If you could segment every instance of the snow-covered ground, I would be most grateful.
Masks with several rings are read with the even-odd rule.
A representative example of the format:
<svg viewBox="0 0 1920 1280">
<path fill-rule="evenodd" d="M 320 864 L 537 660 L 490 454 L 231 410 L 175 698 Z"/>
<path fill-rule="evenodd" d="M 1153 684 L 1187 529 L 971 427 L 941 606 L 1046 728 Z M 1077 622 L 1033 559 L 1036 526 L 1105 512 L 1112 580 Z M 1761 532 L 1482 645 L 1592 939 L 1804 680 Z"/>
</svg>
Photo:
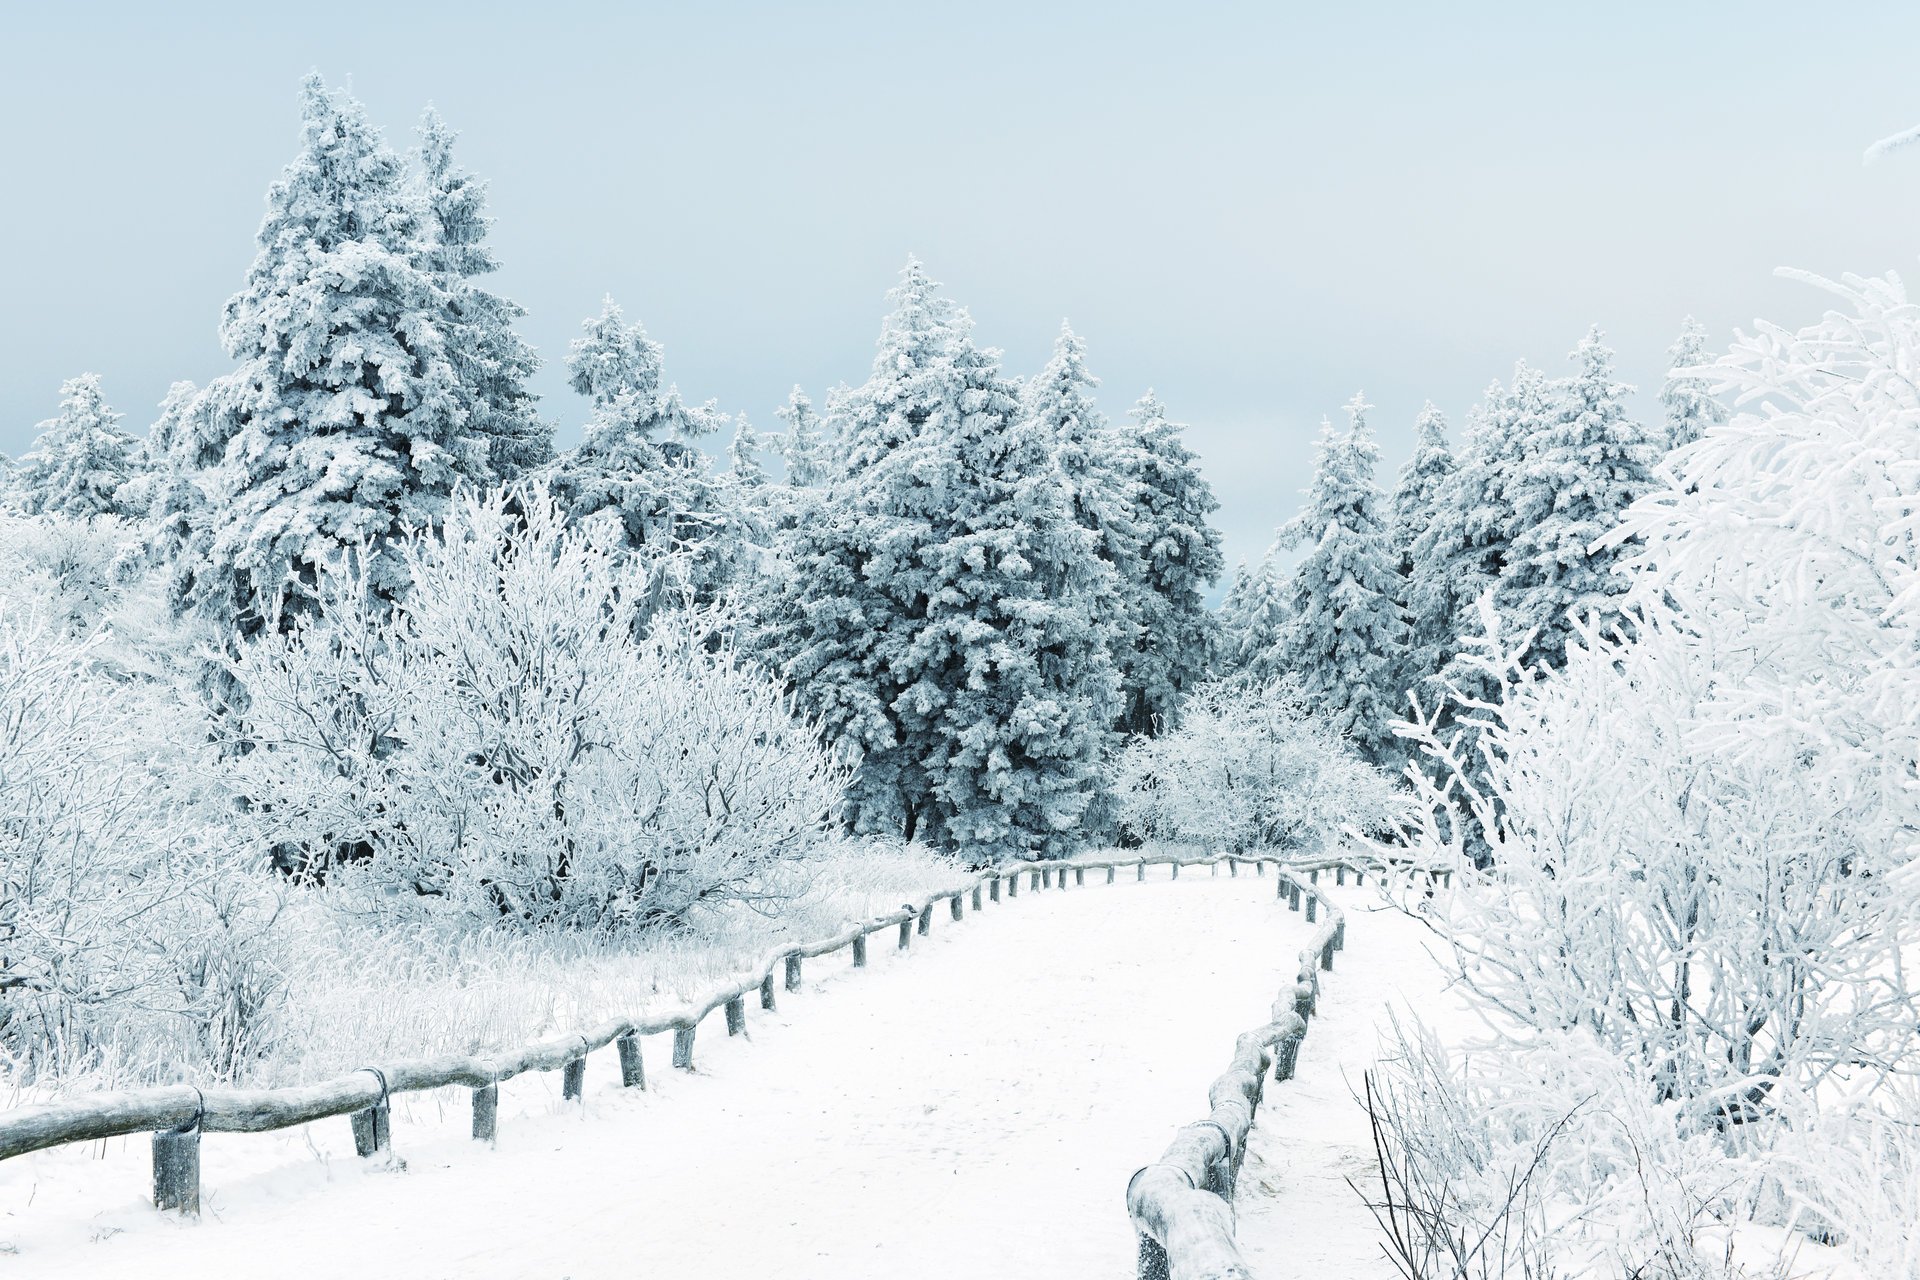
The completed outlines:
<svg viewBox="0 0 1920 1280">
<path fill-rule="evenodd" d="M 1136 1246 L 1121 1201 L 1128 1176 L 1205 1110 L 1205 1091 L 1243 1029 L 1261 1023 L 1307 932 L 1303 920 L 1274 903 L 1272 878 L 1195 874 L 1169 884 L 1158 869 L 1148 883 L 1031 892 L 955 924 L 942 915 L 906 955 L 876 934 L 869 971 L 851 973 L 846 953 L 809 964 L 807 986 L 771 1015 L 750 1009 L 748 1036 L 730 1042 L 717 1015 L 701 1026 L 695 1074 L 670 1071 L 664 1036 L 647 1043 L 648 1092 L 620 1090 L 611 1053 L 590 1058 L 585 1106 L 562 1104 L 557 1076 L 533 1076 L 502 1086 L 500 1144 L 491 1152 L 467 1140 L 464 1090 L 396 1099 L 392 1132 L 405 1171 L 374 1168 L 354 1157 L 343 1118 L 273 1135 L 209 1135 L 202 1144 L 208 1213 L 198 1225 L 178 1222 L 147 1208 L 148 1149 L 144 1138 L 32 1156 L 0 1164 L 0 1271 L 33 1277 L 194 1276 L 617 1277 L 1113 1277 L 1131 1274 Z M 1411 922 L 1363 913 L 1369 890 L 1349 894 L 1350 935 L 1301 1061 L 1301 1080 L 1268 1093 L 1244 1185 L 1241 1216 L 1269 1276 L 1286 1275 L 1288 1250 L 1266 1244 L 1308 1212 L 1316 1237 L 1365 1229 L 1364 1209 L 1305 1179 L 1359 1116 L 1339 1075 L 1351 1040 L 1372 1047 L 1372 1025 L 1389 984 L 1416 979 Z M 1282 1177 L 1288 1132 L 1310 1121 L 1314 1142 L 1299 1178 Z M 1255 1188 L 1312 1198 L 1259 1207 Z"/>
<path fill-rule="evenodd" d="M 1371 887 L 1339 889 L 1323 883 L 1321 888 L 1340 903 L 1347 916 L 1347 944 L 1324 979 L 1322 1003 L 1301 1049 L 1294 1081 L 1269 1087 L 1256 1116 L 1236 1189 L 1237 1240 L 1259 1280 L 1395 1279 L 1399 1274 L 1381 1251 L 1382 1234 L 1349 1181 L 1377 1194 L 1377 1177 L 1367 1115 L 1356 1099 L 1394 1011 L 1405 1021 L 1410 1011 L 1448 1039 L 1478 1024 L 1461 994 L 1448 990 L 1430 949 L 1435 937 L 1418 921 L 1380 900 Z"/>
</svg>

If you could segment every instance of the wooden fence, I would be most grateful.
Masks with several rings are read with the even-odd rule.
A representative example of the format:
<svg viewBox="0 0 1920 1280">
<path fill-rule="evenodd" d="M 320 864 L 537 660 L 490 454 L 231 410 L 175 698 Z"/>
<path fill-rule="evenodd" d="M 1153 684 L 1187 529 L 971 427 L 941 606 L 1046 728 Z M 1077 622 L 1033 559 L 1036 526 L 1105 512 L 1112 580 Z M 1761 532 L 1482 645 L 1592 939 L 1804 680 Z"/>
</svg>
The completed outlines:
<svg viewBox="0 0 1920 1280">
<path fill-rule="evenodd" d="M 1180 1130 L 1159 1161 L 1136 1172 L 1128 1184 L 1125 1204 L 1139 1238 L 1138 1276 L 1143 1280 L 1253 1280 L 1235 1242 L 1231 1198 L 1255 1111 L 1262 1097 L 1268 1067 L 1278 1082 L 1291 1079 L 1308 1023 L 1318 1008 L 1321 972 L 1332 970 L 1334 956 L 1345 944 L 1345 914 L 1318 890 L 1319 875 L 1330 869 L 1340 885 L 1351 872 L 1358 886 L 1370 870 L 1378 874 L 1383 868 L 1334 859 L 1303 863 L 1261 858 L 1276 865 L 1276 894 L 1318 927 L 1300 953 L 1295 979 L 1280 991 L 1268 1023 L 1238 1036 L 1231 1065 L 1209 1088 L 1209 1117 Z M 1450 880 L 1451 872 L 1413 871 L 1428 878 Z"/>
<path fill-rule="evenodd" d="M 204 1088 L 188 1085 L 100 1093 L 0 1112 L 0 1160 L 71 1143 L 151 1132 L 156 1206 L 197 1216 L 200 1207 L 199 1142 L 203 1132 L 262 1132 L 348 1115 L 359 1156 L 374 1157 L 390 1147 L 390 1098 L 395 1094 L 463 1085 L 472 1091 L 472 1137 L 490 1143 L 496 1134 L 498 1083 L 531 1071 L 560 1071 L 563 1099 L 582 1097 L 587 1056 L 610 1045 L 615 1048 L 623 1087 L 646 1088 L 639 1036 L 673 1033 L 673 1067 L 692 1070 L 697 1028 L 715 1010 L 723 1010 L 729 1036 L 745 1031 L 747 1001 L 757 996 L 761 1010 L 774 1009 L 780 986 L 791 993 L 801 986 L 804 961 L 850 949 L 853 967 L 865 967 L 869 937 L 895 929 L 900 950 L 929 931 L 942 903 L 955 921 L 991 902 L 1017 896 L 1024 880 L 1032 890 L 1085 884 L 1087 873 L 1104 871 L 1107 884 L 1128 868 L 1144 881 L 1148 866 L 1169 865 L 1176 880 L 1183 866 L 1226 866 L 1233 875 L 1243 866 L 1283 865 L 1278 858 L 1159 855 L 1114 859 L 1085 859 L 1007 864 L 980 873 L 971 884 L 867 921 L 824 940 L 774 948 L 746 977 L 727 983 L 682 1007 L 643 1017 L 618 1018 L 498 1054 L 405 1060 L 374 1065 L 316 1084 L 270 1089 Z M 1311 920 L 1317 896 L 1308 886 L 1305 899 Z M 1305 870 L 1335 863 L 1290 864 Z M 1302 891 L 1296 882 L 1292 896 L 1297 909 Z"/>
</svg>

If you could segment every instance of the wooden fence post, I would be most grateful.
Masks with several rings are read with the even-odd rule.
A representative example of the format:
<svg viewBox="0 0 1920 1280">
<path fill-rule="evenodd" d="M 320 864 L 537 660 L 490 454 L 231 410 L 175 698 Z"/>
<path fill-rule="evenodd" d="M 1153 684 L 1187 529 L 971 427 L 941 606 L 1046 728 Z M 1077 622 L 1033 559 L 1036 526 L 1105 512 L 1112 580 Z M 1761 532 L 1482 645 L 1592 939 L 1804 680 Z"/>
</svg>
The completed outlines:
<svg viewBox="0 0 1920 1280">
<path fill-rule="evenodd" d="M 621 1070 L 623 1087 L 645 1089 L 644 1057 L 639 1037 L 631 1034 L 618 1037 L 616 1042 Z"/>
<path fill-rule="evenodd" d="M 989 896 L 992 901 L 997 902 L 1001 901 L 1001 879 L 996 875 L 989 883 Z"/>
<path fill-rule="evenodd" d="M 1237 878 L 1238 872 L 1238 860 L 1229 856 L 1227 863 L 1230 874 L 1230 878 Z"/>
<path fill-rule="evenodd" d="M 1309 880 L 1311 884 L 1318 884 L 1319 869 L 1316 868 L 1309 871 Z"/>
<path fill-rule="evenodd" d="M 1081 867 L 1075 867 L 1075 882 L 1076 886 L 1083 886 L 1085 882 L 1085 868 Z"/>
<path fill-rule="evenodd" d="M 153 1195 L 155 1206 L 162 1211 L 178 1211 L 184 1215 L 198 1217 L 201 1209 L 200 1166 L 200 1130 L 196 1121 L 190 1128 L 156 1132 L 152 1135 Z"/>
<path fill-rule="evenodd" d="M 582 1100 L 584 1091 L 585 1055 L 567 1060 L 563 1068 L 563 1100 Z"/>
<path fill-rule="evenodd" d="M 917 925 L 917 932 L 924 936 L 929 933 L 933 916 L 931 904 L 920 913 Z"/>
<path fill-rule="evenodd" d="M 949 899 L 950 913 L 950 919 L 955 922 L 962 920 L 964 912 L 964 905 L 962 896 L 957 894 Z"/>
<path fill-rule="evenodd" d="M 690 1071 L 694 1069 L 693 1056 L 695 1037 L 695 1027 L 691 1025 L 675 1028 L 672 1065 L 677 1069 Z"/>
<path fill-rule="evenodd" d="M 898 949 L 905 950 L 909 948 L 913 934 L 913 921 L 909 919 L 901 921 L 898 931 Z"/>
<path fill-rule="evenodd" d="M 385 1096 L 368 1108 L 351 1113 L 350 1120 L 357 1155 L 368 1158 L 390 1148 L 390 1110 Z"/>
<path fill-rule="evenodd" d="M 1172 870 L 1171 879 L 1176 881 L 1179 877 L 1181 865 L 1178 861 L 1172 862 Z"/>
<path fill-rule="evenodd" d="M 865 934 L 855 938 L 852 943 L 852 961 L 853 967 L 866 967 L 867 961 L 867 948 Z"/>
<path fill-rule="evenodd" d="M 797 954 L 787 955 L 785 962 L 785 987 L 790 992 L 799 990 L 802 980 L 802 957 Z"/>
<path fill-rule="evenodd" d="M 977 884 L 971 890 L 971 909 L 975 912 L 982 910 L 983 901 L 982 896 L 983 891 L 981 886 Z M 996 892 L 995 897 L 997 901 L 997 879 L 994 883 Z"/>
<path fill-rule="evenodd" d="M 1137 881 L 1144 882 L 1146 871 L 1146 864 L 1143 859 L 1137 866 Z"/>
<path fill-rule="evenodd" d="M 744 998 L 737 996 L 725 1002 L 725 1016 L 728 1035 L 735 1036 L 743 1033 L 746 1026 Z"/>
<path fill-rule="evenodd" d="M 774 979 L 771 970 L 763 977 L 760 988 L 760 1007 L 766 1011 L 772 1011 L 776 1009 L 776 996 Z"/>
<path fill-rule="evenodd" d="M 1051 870 L 1034 871 L 1029 887 L 1031 889 L 1037 889 L 1043 887 L 1051 887 Z"/>
<path fill-rule="evenodd" d="M 1305 916 L 1307 923 L 1313 923 L 1316 919 L 1316 909 L 1319 895 L 1310 892 L 1306 895 Z"/>
<path fill-rule="evenodd" d="M 471 1090 L 472 1111 L 471 1122 L 471 1136 L 473 1140 L 493 1144 L 497 1137 L 498 1088 L 496 1083 Z"/>
<path fill-rule="evenodd" d="M 1264 859 L 1255 861 L 1256 871 L 1256 876 L 1264 876 L 1264 872 L 1266 863 Z"/>
<path fill-rule="evenodd" d="M 1008 898 L 1017 897 L 1019 891 L 1020 881 L 1020 877 L 1017 872 L 1006 878 Z"/>
<path fill-rule="evenodd" d="M 1344 863 L 1336 866 L 1335 870 L 1336 882 L 1336 886 L 1344 886 L 1345 882 L 1345 868 Z"/>
<path fill-rule="evenodd" d="M 1297 912 L 1301 911 L 1302 899 L 1302 892 L 1297 883 L 1289 884 L 1290 910 Z"/>
<path fill-rule="evenodd" d="M 1332 945 L 1334 950 L 1344 950 L 1345 930 L 1345 922 L 1344 917 L 1336 924 Z"/>
<path fill-rule="evenodd" d="M 1360 887 L 1364 886 L 1364 871 L 1356 866 L 1355 871 L 1355 886 Z"/>
<path fill-rule="evenodd" d="M 1216 861 L 1210 865 L 1210 876 L 1217 878 L 1219 868 L 1220 864 Z"/>
<path fill-rule="evenodd" d="M 1106 883 L 1111 884 L 1115 883 L 1116 877 L 1116 868 L 1110 864 L 1106 869 Z"/>
</svg>

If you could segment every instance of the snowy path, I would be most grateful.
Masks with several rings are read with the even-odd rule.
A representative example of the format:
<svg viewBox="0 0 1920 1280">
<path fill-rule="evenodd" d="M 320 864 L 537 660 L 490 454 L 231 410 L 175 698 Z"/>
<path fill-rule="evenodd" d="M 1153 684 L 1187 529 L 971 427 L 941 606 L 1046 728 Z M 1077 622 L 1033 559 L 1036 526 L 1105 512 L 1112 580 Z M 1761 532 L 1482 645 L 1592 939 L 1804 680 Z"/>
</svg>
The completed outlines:
<svg viewBox="0 0 1920 1280">
<path fill-rule="evenodd" d="M 9 1277 L 326 1277 L 757 1278 L 1117 1277 L 1131 1274 L 1136 1246 L 1121 1203 L 1127 1177 L 1205 1108 L 1205 1088 L 1229 1058 L 1236 1033 L 1264 1021 L 1307 928 L 1274 902 L 1272 878 L 1193 875 L 1169 884 L 1160 870 L 1149 883 L 1031 892 L 955 924 L 944 916 L 902 956 L 876 934 L 870 970 L 850 974 L 845 953 L 809 965 L 807 986 L 771 1014 L 750 1010 L 748 1037 L 729 1041 L 717 1015 L 701 1025 L 696 1074 L 670 1071 L 665 1036 L 647 1043 L 648 1092 L 619 1090 L 610 1054 L 590 1059 L 585 1107 L 562 1105 L 554 1074 L 518 1079 L 501 1087 L 499 1148 L 490 1152 L 467 1140 L 465 1091 L 396 1098 L 392 1132 L 405 1172 L 373 1169 L 353 1157 L 344 1119 L 271 1135 L 208 1135 L 203 1153 L 208 1215 L 198 1226 L 165 1219 L 144 1205 L 149 1162 L 144 1138 L 40 1154 L 0 1164 L 0 1272 Z M 1318 1083 L 1337 1018 L 1371 1017 L 1348 1007 L 1373 930 L 1357 920 L 1327 1015 L 1309 1037 L 1301 1075 Z M 1288 1105 L 1285 1086 L 1266 1105 Z"/>
<path fill-rule="evenodd" d="M 1347 948 L 1336 957 L 1336 971 L 1325 975 L 1321 1008 L 1304 1040 L 1293 1082 L 1268 1087 L 1251 1132 L 1236 1195 L 1237 1242 L 1258 1280 L 1393 1279 L 1399 1274 L 1382 1254 L 1380 1231 L 1347 1178 L 1373 1191 L 1374 1157 L 1366 1114 L 1355 1099 L 1387 1029 L 1390 1009 L 1405 1018 L 1409 1010 L 1446 1034 L 1472 1020 L 1459 998 L 1445 990 L 1441 972 L 1428 950 L 1433 937 L 1420 923 L 1387 906 L 1369 889 L 1332 889 L 1322 877 L 1322 886 L 1347 912 Z"/>
</svg>

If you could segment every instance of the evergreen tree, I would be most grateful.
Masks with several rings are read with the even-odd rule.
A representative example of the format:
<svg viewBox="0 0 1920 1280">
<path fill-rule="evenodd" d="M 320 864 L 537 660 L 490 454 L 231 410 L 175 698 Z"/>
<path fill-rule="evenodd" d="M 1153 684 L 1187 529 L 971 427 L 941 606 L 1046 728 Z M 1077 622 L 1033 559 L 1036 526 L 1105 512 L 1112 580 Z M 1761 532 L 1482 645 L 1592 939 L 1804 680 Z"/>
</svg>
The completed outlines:
<svg viewBox="0 0 1920 1280">
<path fill-rule="evenodd" d="M 491 486 L 499 480 L 497 441 L 469 419 L 442 276 L 428 259 L 435 238 L 424 224 L 423 202 L 357 101 L 330 93 L 316 74 L 302 84 L 302 149 L 268 193 L 268 209 L 245 285 L 226 305 L 220 336 L 238 368 L 209 385 L 197 407 L 207 439 L 219 441 L 220 463 L 202 479 L 210 500 L 195 519 L 176 586 L 182 604 L 246 635 L 287 616 L 316 610 L 317 567 L 349 547 L 368 547 L 368 589 L 385 598 L 404 590 L 404 568 L 389 549 L 409 529 L 435 527 L 456 484 Z"/>
<path fill-rule="evenodd" d="M 1284 642 L 1287 618 L 1287 587 L 1271 549 L 1251 569 L 1242 559 L 1219 609 L 1214 664 L 1217 673 L 1243 687 L 1262 687 L 1284 673 Z"/>
<path fill-rule="evenodd" d="M 1669 351 L 1669 372 L 1662 394 L 1666 426 L 1665 452 L 1698 440 L 1707 430 L 1728 421 L 1728 409 L 1712 395 L 1712 383 L 1708 378 L 1684 371 L 1710 365 L 1715 357 L 1708 349 L 1706 328 L 1692 317 L 1687 317 L 1679 337 Z"/>
<path fill-rule="evenodd" d="M 477 277 L 497 270 L 498 262 L 484 243 L 493 221 L 485 212 L 486 185 L 453 163 L 452 148 L 457 136 L 430 107 L 419 126 L 421 185 L 425 214 L 423 261 L 445 296 L 449 355 L 463 403 L 467 430 L 484 437 L 492 444 L 494 472 L 510 478 L 547 463 L 553 455 L 551 427 L 537 417 L 535 396 L 524 385 L 538 368 L 538 358 L 512 327 L 525 313 L 522 307 L 473 283 Z"/>
<path fill-rule="evenodd" d="M 1653 433 L 1629 417 L 1625 401 L 1634 389 L 1613 380 L 1613 353 L 1603 345 L 1596 325 L 1571 354 L 1577 373 L 1558 387 L 1557 406 L 1546 429 L 1528 436 L 1519 471 L 1509 487 L 1515 534 L 1497 593 L 1498 604 L 1514 619 L 1516 632 L 1538 628 L 1530 659 L 1558 667 L 1574 627 L 1570 613 L 1607 612 L 1607 602 L 1626 587 L 1611 571 L 1621 553 L 1618 548 L 1600 549 L 1593 545 L 1616 525 L 1625 507 L 1654 488 L 1652 472 L 1661 450 Z"/>
<path fill-rule="evenodd" d="M 734 435 L 729 445 L 730 474 L 737 484 L 751 487 L 763 485 L 767 482 L 767 476 L 758 456 L 766 446 L 764 439 L 752 426 L 744 412 L 736 415 Z"/>
<path fill-rule="evenodd" d="M 1133 652 L 1120 661 L 1125 703 L 1123 727 L 1132 733 L 1155 733 L 1171 722 L 1184 694 L 1205 679 L 1216 642 L 1215 621 L 1205 604 L 1205 594 L 1219 578 L 1223 567 L 1220 533 L 1208 521 L 1219 505 L 1192 452 L 1183 442 L 1183 425 L 1171 421 L 1153 391 L 1149 389 L 1129 413 L 1128 446 L 1124 453 L 1133 470 L 1131 527 L 1137 543 L 1137 563 L 1142 587 L 1139 631 Z"/>
<path fill-rule="evenodd" d="M 797 384 L 790 394 L 787 404 L 775 413 L 786 425 L 786 433 L 777 440 L 779 454 L 784 458 L 788 486 L 812 488 L 823 486 L 832 474 L 832 439 L 803 389 Z"/>
<path fill-rule="evenodd" d="M 122 416 L 107 405 L 97 374 L 87 373 L 62 383 L 60 412 L 55 418 L 41 422 L 33 449 L 21 458 L 10 478 L 14 504 L 27 515 L 54 514 L 80 519 L 129 514 L 115 495 L 138 473 L 142 462 L 138 442 L 117 425 Z"/>
<path fill-rule="evenodd" d="M 1395 741 L 1388 726 L 1396 711 L 1396 678 L 1404 659 L 1406 631 L 1397 599 L 1397 579 L 1383 511 L 1385 496 L 1373 479 L 1378 455 L 1366 423 L 1364 398 L 1358 395 L 1348 404 L 1349 428 L 1342 434 L 1325 424 L 1317 450 L 1317 468 L 1305 511 L 1281 531 L 1280 546 L 1306 549 L 1293 573 L 1288 593 L 1289 617 L 1283 644 L 1284 668 L 1296 677 L 1310 704 L 1323 711 L 1366 757 L 1377 763 L 1389 758 Z"/>
<path fill-rule="evenodd" d="M 1398 599 L 1410 626 L 1406 660 L 1396 680 L 1401 692 L 1418 684 L 1430 672 L 1425 668 L 1414 588 L 1417 546 L 1438 517 L 1446 486 L 1458 467 L 1447 440 L 1445 416 L 1430 402 L 1426 403 L 1417 419 L 1414 453 L 1401 471 L 1391 501 L 1390 536 L 1399 582 Z M 1397 715 L 1408 710 L 1403 698 L 1396 696 L 1395 709 Z"/>
<path fill-rule="evenodd" d="M 861 759 L 852 796 L 858 826 L 893 830 L 984 859 L 1064 852 L 1098 784 L 1098 767 L 1117 702 L 1117 682 L 1092 606 L 1114 590 L 1089 534 L 1077 517 L 1050 438 L 1021 407 L 993 352 L 973 346 L 969 321 L 910 260 L 892 299 L 870 380 L 839 401 L 852 465 L 818 518 L 786 532 L 768 638 L 801 696 Z"/>
<path fill-rule="evenodd" d="M 715 484 L 707 457 L 689 441 L 717 430 L 726 419 L 712 405 L 687 406 L 674 386 L 663 386 L 663 350 L 639 325 L 626 325 L 620 308 L 609 296 L 599 316 L 583 322 L 585 336 L 573 341 L 567 361 L 572 388 L 588 399 L 589 417 L 580 446 L 559 456 L 548 469 L 549 490 L 572 521 L 619 545 L 656 554 L 691 552 L 697 593 L 710 599 L 737 571 L 743 540 L 742 520 L 722 487 Z"/>
<path fill-rule="evenodd" d="M 1441 482 L 1434 514 L 1424 533 L 1415 539 L 1407 591 L 1410 637 L 1403 683 L 1429 707 L 1434 706 L 1436 690 L 1424 687 L 1427 680 L 1451 682 L 1467 693 L 1483 689 L 1481 674 L 1461 663 L 1461 637 L 1477 631 L 1477 601 L 1501 581 L 1517 528 L 1511 492 L 1528 437 L 1545 428 L 1553 407 L 1553 390 L 1543 374 L 1522 362 L 1516 365 L 1510 389 L 1495 381 L 1468 419 L 1464 448 L 1453 473 Z M 1396 700 L 1396 711 L 1407 708 L 1404 696 Z"/>
</svg>

